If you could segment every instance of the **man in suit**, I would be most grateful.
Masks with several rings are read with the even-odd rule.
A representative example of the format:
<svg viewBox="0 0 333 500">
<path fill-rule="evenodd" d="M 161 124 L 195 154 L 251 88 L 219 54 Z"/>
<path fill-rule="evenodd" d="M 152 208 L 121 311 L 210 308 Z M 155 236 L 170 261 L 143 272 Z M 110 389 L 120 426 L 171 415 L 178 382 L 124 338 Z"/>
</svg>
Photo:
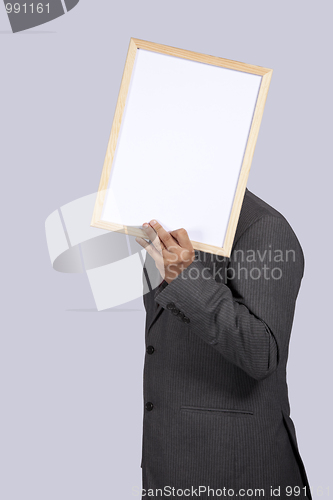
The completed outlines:
<svg viewBox="0 0 333 500">
<path fill-rule="evenodd" d="M 151 290 L 143 296 L 146 313 L 146 352 L 144 370 L 144 404 L 142 470 L 142 496 L 187 496 L 191 498 L 232 497 L 311 498 L 306 472 L 299 452 L 294 425 L 290 417 L 286 370 L 289 343 L 296 301 L 304 270 L 304 257 L 299 241 L 285 218 L 276 210 L 246 189 L 230 259 L 194 250 L 185 229 L 168 232 L 155 220 L 143 225 L 148 239 L 136 239 L 147 251 L 144 273 Z M 160 284 L 156 286 L 157 276 Z"/>
</svg>

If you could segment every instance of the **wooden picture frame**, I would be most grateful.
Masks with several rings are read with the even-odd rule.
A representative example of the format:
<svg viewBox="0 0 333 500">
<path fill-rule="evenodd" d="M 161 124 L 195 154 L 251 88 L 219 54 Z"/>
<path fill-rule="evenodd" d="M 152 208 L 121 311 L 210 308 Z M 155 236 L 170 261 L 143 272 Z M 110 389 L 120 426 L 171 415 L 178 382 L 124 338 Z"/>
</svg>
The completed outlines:
<svg viewBox="0 0 333 500">
<path fill-rule="evenodd" d="M 238 73 L 227 72 L 229 76 L 235 77 L 241 73 L 245 78 L 245 74 L 256 75 L 261 78 L 256 80 L 259 84 L 250 125 L 240 167 L 236 188 L 232 195 L 232 201 L 227 224 L 225 225 L 224 238 L 220 245 L 197 241 L 190 238 L 195 249 L 228 257 L 230 256 L 250 169 L 268 92 L 273 70 L 266 68 L 181 49 L 142 40 L 131 38 L 128 51 L 109 140 L 91 223 L 93 227 L 119 232 L 138 237 L 147 237 L 139 225 L 128 225 L 103 219 L 102 214 L 108 191 L 111 187 L 110 178 L 118 142 L 128 94 L 131 83 L 132 74 L 138 50 L 145 53 L 156 53 L 216 67 L 228 69 Z M 160 222 L 156 208 L 151 206 L 151 218 L 156 218 Z M 144 182 L 136 188 L 144 194 Z M 173 227 L 170 229 L 177 229 L 184 226 L 180 224 L 178 227 Z M 202 66 L 196 65 L 197 69 L 202 70 Z"/>
</svg>

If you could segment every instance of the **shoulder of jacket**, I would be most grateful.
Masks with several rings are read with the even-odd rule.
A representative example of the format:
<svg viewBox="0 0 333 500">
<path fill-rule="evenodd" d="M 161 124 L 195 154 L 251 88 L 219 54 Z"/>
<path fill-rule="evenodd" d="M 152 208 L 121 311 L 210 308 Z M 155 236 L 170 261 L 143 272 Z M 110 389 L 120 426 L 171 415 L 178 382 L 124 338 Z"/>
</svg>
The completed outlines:
<svg viewBox="0 0 333 500">
<path fill-rule="evenodd" d="M 271 216 L 280 218 L 285 220 L 281 213 L 280 213 L 263 200 L 250 191 L 246 187 L 246 189 L 239 218 L 234 240 L 234 243 L 236 243 L 245 231 L 258 220 L 265 216 Z"/>
<path fill-rule="evenodd" d="M 246 188 L 246 189 L 240 214 L 234 240 L 233 249 L 243 234 L 257 222 L 264 219 L 269 220 L 270 224 L 276 224 L 287 232 L 298 248 L 302 255 L 303 261 L 304 259 L 303 251 L 299 241 L 293 229 L 285 217 L 278 211 Z"/>
<path fill-rule="evenodd" d="M 265 218 L 265 220 L 269 219 L 272 223 L 276 223 L 285 228 L 286 231 L 290 232 L 290 235 L 295 238 L 298 242 L 300 244 L 296 235 L 293 229 L 285 217 L 281 213 L 266 202 L 257 196 L 246 188 L 246 190 L 239 218 L 234 239 L 234 244 L 237 242 L 244 232 L 248 230 L 251 226 L 261 219 Z"/>
</svg>

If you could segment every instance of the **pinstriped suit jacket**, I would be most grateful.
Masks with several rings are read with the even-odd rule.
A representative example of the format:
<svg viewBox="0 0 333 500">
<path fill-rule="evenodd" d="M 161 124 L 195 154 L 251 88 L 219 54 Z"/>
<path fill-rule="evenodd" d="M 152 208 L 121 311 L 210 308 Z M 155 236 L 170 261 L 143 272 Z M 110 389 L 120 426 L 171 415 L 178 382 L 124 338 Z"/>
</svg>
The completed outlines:
<svg viewBox="0 0 333 500">
<path fill-rule="evenodd" d="M 280 488 L 280 498 L 311 498 L 307 476 L 299 451 L 294 425 L 290 417 L 286 371 L 289 343 L 296 301 L 304 270 L 304 257 L 299 241 L 285 218 L 277 211 L 252 193 L 246 190 L 230 259 L 198 251 L 194 262 L 169 284 L 165 282 L 157 286 L 161 278 L 151 257 L 147 253 L 144 272 L 151 289 L 143 298 L 146 311 L 146 327 L 145 338 L 147 350 L 144 367 L 144 402 L 142 466 L 143 486 L 144 490 L 171 487 L 185 490 L 201 486 L 217 489 L 263 489 L 266 497 L 271 497 L 271 489 Z M 299 496 L 286 494 L 286 487 L 301 488 Z M 203 489 L 200 498 L 212 498 Z"/>
</svg>

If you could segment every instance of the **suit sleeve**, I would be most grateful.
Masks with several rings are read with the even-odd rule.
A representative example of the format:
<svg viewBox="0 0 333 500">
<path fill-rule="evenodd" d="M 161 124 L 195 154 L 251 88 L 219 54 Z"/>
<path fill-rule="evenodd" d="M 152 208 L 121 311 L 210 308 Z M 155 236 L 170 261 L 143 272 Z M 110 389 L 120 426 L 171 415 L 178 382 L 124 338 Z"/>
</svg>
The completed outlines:
<svg viewBox="0 0 333 500">
<path fill-rule="evenodd" d="M 282 350 L 288 348 L 290 334 L 294 316 L 295 304 L 304 270 L 304 259 L 301 247 L 293 231 L 285 219 L 266 214 L 250 226 L 235 244 L 228 263 L 226 275 L 220 283 L 216 281 L 210 269 L 197 259 L 167 286 L 155 296 L 155 301 L 167 309 L 169 314 L 177 312 L 182 320 L 186 320 L 191 331 L 220 352 L 228 361 L 238 366 L 256 380 L 265 379 L 276 370 Z"/>
</svg>

